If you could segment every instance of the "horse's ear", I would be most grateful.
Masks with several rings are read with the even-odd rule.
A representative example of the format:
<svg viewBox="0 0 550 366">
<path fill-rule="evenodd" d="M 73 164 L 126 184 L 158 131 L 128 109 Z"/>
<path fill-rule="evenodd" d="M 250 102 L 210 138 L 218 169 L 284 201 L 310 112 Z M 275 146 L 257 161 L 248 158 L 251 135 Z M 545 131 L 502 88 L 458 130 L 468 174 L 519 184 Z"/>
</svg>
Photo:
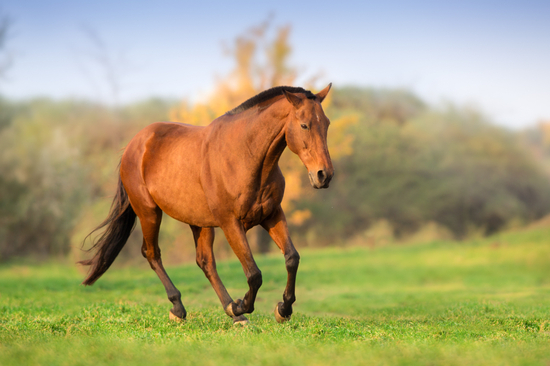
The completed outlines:
<svg viewBox="0 0 550 366">
<path fill-rule="evenodd" d="M 333 83 L 329 83 L 329 85 L 324 89 L 320 92 L 316 94 L 316 96 L 320 103 L 324 100 L 331 88 L 332 84 Z"/>
<path fill-rule="evenodd" d="M 295 95 L 285 90 L 283 90 L 283 92 L 286 98 L 295 108 L 299 108 L 302 104 L 302 99 Z"/>
</svg>

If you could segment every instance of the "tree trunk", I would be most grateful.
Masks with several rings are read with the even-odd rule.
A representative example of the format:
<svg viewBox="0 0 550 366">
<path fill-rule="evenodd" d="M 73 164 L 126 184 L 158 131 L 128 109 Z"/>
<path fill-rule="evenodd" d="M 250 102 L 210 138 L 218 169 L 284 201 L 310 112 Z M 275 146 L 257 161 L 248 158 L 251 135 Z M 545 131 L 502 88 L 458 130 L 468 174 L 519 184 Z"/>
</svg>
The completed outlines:
<svg viewBox="0 0 550 366">
<path fill-rule="evenodd" d="M 271 246 L 272 240 L 267 231 L 262 229 L 259 229 L 257 235 L 257 245 L 259 253 L 264 254 L 269 252 Z"/>
</svg>

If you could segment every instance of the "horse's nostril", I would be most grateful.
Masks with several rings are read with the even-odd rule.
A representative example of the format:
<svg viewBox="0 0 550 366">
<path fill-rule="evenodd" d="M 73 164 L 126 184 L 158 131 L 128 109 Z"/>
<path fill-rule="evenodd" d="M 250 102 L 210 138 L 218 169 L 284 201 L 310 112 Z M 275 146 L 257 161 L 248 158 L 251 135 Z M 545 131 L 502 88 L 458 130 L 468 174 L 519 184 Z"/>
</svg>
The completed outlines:
<svg viewBox="0 0 550 366">
<path fill-rule="evenodd" d="M 319 170 L 317 173 L 318 180 L 321 184 L 322 183 L 325 181 L 326 177 L 325 171 L 323 170 Z"/>
</svg>

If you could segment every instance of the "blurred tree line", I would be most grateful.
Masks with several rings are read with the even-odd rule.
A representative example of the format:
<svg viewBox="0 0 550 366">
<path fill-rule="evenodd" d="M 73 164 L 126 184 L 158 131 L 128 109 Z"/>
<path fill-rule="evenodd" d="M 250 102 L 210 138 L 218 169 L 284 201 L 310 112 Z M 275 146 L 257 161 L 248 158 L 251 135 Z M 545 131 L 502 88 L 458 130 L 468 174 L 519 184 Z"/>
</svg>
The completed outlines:
<svg viewBox="0 0 550 366">
<path fill-rule="evenodd" d="M 389 225 L 391 237 L 400 238 L 409 236 L 429 225 L 439 227 L 440 231 L 448 231 L 446 236 L 459 239 L 474 235 L 488 235 L 507 227 L 521 225 L 548 214 L 550 206 L 550 183 L 539 162 L 521 144 L 520 135 L 495 126 L 477 111 L 450 105 L 440 109 L 429 107 L 413 94 L 400 90 L 371 90 L 350 87 L 337 90 L 328 114 L 356 113 L 360 115 L 359 122 L 348 130 L 354 137 L 353 154 L 338 162 L 338 174 L 331 188 L 322 200 L 311 197 L 301 200 L 299 207 L 308 207 L 316 218 L 300 228 L 300 231 L 317 233 L 329 225 L 335 229 L 330 234 L 332 242 L 339 237 L 349 238 L 383 220 Z M 328 206 L 334 207 L 334 213 L 329 213 Z"/>
<path fill-rule="evenodd" d="M 550 129 L 543 123 L 529 131 L 513 132 L 495 126 L 478 111 L 452 105 L 437 108 L 429 105 L 409 91 L 336 86 L 323 105 L 332 122 L 329 132 L 329 145 L 336 173 L 329 190 L 313 190 L 309 185 L 306 172 L 299 159 L 287 150 L 280 161 L 287 184 L 284 206 L 294 239 L 298 247 L 352 244 L 374 245 L 420 237 L 431 239 L 465 238 L 473 235 L 488 235 L 509 227 L 526 224 L 550 213 L 549 154 Z M 0 97 L 0 261 L 20 256 L 79 256 L 80 241 L 106 216 L 115 189 L 117 166 L 125 144 L 143 127 L 155 121 L 170 120 L 203 125 L 261 91 L 275 85 L 296 85 L 300 73 L 290 65 L 289 26 L 272 30 L 268 22 L 249 30 L 233 42 L 226 52 L 235 62 L 235 68 L 227 77 L 220 79 L 210 97 L 198 103 L 153 99 L 122 106 L 111 106 L 79 100 L 58 101 L 46 99 L 16 102 Z M 190 230 L 186 226 L 165 217 L 161 231 L 161 246 L 169 264 L 194 259 L 194 247 Z M 259 251 L 269 251 L 269 239 L 260 230 L 251 233 L 251 243 Z M 127 258 L 138 257 L 141 240 L 138 227 L 124 253 Z M 218 234 L 216 248 L 219 256 L 230 252 L 223 244 L 223 235 Z M 314 78 L 299 84 L 314 91 L 319 83 Z"/>
</svg>

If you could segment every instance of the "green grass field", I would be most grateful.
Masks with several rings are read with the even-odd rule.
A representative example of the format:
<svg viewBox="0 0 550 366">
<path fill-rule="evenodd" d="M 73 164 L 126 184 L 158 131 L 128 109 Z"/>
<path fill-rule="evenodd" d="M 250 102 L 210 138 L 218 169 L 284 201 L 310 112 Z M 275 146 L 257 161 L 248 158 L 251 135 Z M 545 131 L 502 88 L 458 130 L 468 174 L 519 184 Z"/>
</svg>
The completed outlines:
<svg viewBox="0 0 550 366">
<path fill-rule="evenodd" d="M 74 265 L 60 264 L 32 266 L 20 264 L 0 266 L 0 365 L 157 365 L 161 364 L 206 365 L 366 365 L 414 364 L 425 365 L 548 365 L 550 361 L 550 228 L 508 233 L 486 239 L 461 243 L 434 243 L 418 245 L 395 245 L 372 249 L 360 247 L 301 251 L 302 259 L 298 275 L 297 298 L 292 321 L 278 325 L 273 318 L 273 307 L 281 299 L 286 279 L 283 257 L 275 254 L 256 258 L 265 278 L 254 313 L 249 316 L 251 324 L 245 327 L 232 325 L 231 319 L 224 314 L 212 289 L 200 269 L 193 264 L 167 269 L 181 293 L 189 317 L 183 324 L 168 321 L 169 303 L 160 282 L 146 264 L 141 268 L 112 268 L 92 288 L 79 285 L 84 276 Z M 226 261 L 218 264 L 220 275 L 234 298 L 244 295 L 247 285 L 238 261 Z"/>
</svg>

